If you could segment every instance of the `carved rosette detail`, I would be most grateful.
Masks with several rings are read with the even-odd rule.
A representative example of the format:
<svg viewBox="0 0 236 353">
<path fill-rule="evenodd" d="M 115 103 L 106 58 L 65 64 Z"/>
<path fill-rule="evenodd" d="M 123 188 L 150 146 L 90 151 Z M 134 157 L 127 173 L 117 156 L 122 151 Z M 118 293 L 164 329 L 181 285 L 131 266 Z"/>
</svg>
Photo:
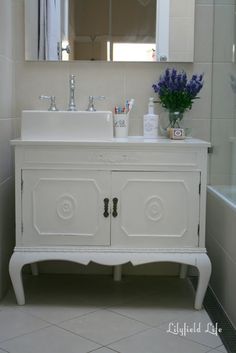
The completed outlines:
<svg viewBox="0 0 236 353">
<path fill-rule="evenodd" d="M 68 220 L 74 217 L 75 213 L 77 207 L 75 198 L 71 195 L 62 195 L 57 199 L 56 210 L 58 217 L 62 219 L 63 220 Z"/>
<path fill-rule="evenodd" d="M 163 216 L 164 212 L 163 202 L 162 201 L 159 197 L 155 196 L 148 199 L 145 204 L 145 213 L 148 219 L 152 221 L 158 222 Z"/>
</svg>

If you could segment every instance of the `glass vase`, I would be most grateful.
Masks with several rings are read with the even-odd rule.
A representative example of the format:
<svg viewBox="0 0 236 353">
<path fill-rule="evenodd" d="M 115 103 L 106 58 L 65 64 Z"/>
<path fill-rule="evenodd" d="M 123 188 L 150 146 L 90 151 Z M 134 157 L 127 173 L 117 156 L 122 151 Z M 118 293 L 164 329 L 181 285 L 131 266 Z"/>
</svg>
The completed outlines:
<svg viewBox="0 0 236 353">
<path fill-rule="evenodd" d="M 172 128 L 181 128 L 180 123 L 183 118 L 183 112 L 175 111 L 169 111 L 169 126 L 167 127 Z"/>
</svg>

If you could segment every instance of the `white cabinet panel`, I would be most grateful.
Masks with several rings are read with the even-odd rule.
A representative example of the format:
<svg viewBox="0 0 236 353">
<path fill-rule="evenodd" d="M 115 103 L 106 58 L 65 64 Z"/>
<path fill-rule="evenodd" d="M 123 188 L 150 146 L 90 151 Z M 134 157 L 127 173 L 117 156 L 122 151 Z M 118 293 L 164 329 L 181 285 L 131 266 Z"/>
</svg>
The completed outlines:
<svg viewBox="0 0 236 353">
<path fill-rule="evenodd" d="M 25 170 L 22 175 L 23 183 L 22 201 L 23 219 L 23 244 L 58 245 L 110 245 L 110 219 L 103 216 L 104 210 L 104 198 L 109 197 L 110 193 L 110 173 L 106 172 L 45 170 Z"/>
<path fill-rule="evenodd" d="M 118 199 L 118 215 L 112 219 L 112 229 L 111 233 L 112 241 L 112 245 L 117 246 L 150 247 L 148 246 L 165 247 L 189 247 L 198 245 L 199 204 L 199 193 L 200 173 L 196 172 L 112 172 L 112 195 Z"/>
</svg>

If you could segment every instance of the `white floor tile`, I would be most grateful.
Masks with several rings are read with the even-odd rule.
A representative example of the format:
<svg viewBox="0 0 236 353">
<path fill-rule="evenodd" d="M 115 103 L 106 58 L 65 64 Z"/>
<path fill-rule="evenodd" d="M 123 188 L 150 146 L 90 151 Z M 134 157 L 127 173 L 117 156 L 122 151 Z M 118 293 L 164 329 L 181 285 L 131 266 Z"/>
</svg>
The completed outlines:
<svg viewBox="0 0 236 353">
<path fill-rule="evenodd" d="M 203 328 L 210 320 L 205 310 L 197 311 L 193 309 L 194 295 L 192 288 L 188 281 L 169 277 L 123 277 L 121 282 L 114 282 L 111 276 L 42 275 L 41 275 L 37 277 L 27 276 L 24 281 L 26 300 L 26 306 L 17 306 L 14 294 L 12 290 L 0 304 L 0 353 L 6 352 L 13 353 L 83 353 L 87 352 L 102 353 L 167 353 L 171 352 L 182 353 L 221 352 L 226 353 L 219 338 L 208 334 L 189 335 L 181 337 L 166 332 L 169 323 L 175 320 L 181 323 L 201 322 Z"/>
<path fill-rule="evenodd" d="M 225 347 L 223 346 L 225 345 L 222 345 L 216 348 L 216 349 L 221 352 L 226 353 L 227 353 L 227 351 Z"/>
<path fill-rule="evenodd" d="M 170 282 L 162 283 L 162 287 L 155 293 L 147 294 L 133 300 L 121 305 L 116 305 L 108 308 L 108 310 L 142 322 L 151 326 L 158 326 L 162 324 L 194 312 L 193 305 L 194 299 L 192 289 L 186 281 L 174 280 L 172 284 Z"/>
<path fill-rule="evenodd" d="M 214 349 L 207 352 L 208 353 L 219 353 L 219 350 L 216 350 Z M 227 352 L 226 350 L 225 352 Z"/>
<path fill-rule="evenodd" d="M 218 347 L 222 344 L 221 340 L 218 334 L 216 335 L 205 331 L 212 331 L 213 326 L 211 321 L 208 315 L 205 310 L 197 311 L 195 310 L 188 314 L 183 315 L 176 320 L 172 321 L 171 323 L 167 323 L 158 328 L 165 332 L 169 330 L 173 331 L 176 328 L 179 332 L 178 336 L 183 335 L 178 328 L 185 328 L 184 327 L 194 328 L 194 324 L 198 332 L 186 332 L 185 338 L 209 347 L 209 349 Z"/>
<path fill-rule="evenodd" d="M 89 314 L 83 317 L 67 321 L 63 323 L 59 324 L 59 326 L 76 333 L 86 338 L 90 339 L 103 345 L 106 345 L 110 343 L 133 334 L 140 332 L 148 328 L 148 326 L 130 319 L 123 317 L 120 315 L 110 312 L 106 310 L 101 310 L 94 313 Z"/>
<path fill-rule="evenodd" d="M 99 349 L 91 352 L 92 353 L 112 353 L 116 352 L 116 351 L 109 349 L 105 347 L 103 347 Z M 1 353 L 1 350 L 0 352 Z"/>
<path fill-rule="evenodd" d="M 0 312 L 0 342 L 17 336 L 25 334 L 44 327 L 48 326 L 48 323 L 30 315 L 24 313 L 17 309 L 6 308 L 2 308 Z"/>
<path fill-rule="evenodd" d="M 143 299 L 138 300 L 128 303 L 121 305 L 123 306 L 109 308 L 108 310 L 123 315 L 132 319 L 137 320 L 146 324 L 150 326 L 154 326 L 155 327 L 161 325 L 162 323 L 169 322 L 176 319 L 181 315 L 185 315 L 189 312 L 193 311 L 192 307 L 188 306 L 183 306 L 181 307 L 169 305 L 168 302 L 163 304 L 160 298 L 156 297 L 156 299 L 152 298 L 147 301 L 141 300 Z"/>
<path fill-rule="evenodd" d="M 42 319 L 50 323 L 55 324 L 71 319 L 82 316 L 89 313 L 93 312 L 100 309 L 92 306 L 89 306 L 79 301 L 77 303 L 70 303 L 66 304 L 65 302 L 56 302 L 52 304 L 45 304 L 41 303 L 35 304 L 28 304 L 24 307 L 20 308 L 21 311 L 25 312 Z"/>
<path fill-rule="evenodd" d="M 191 341 L 186 340 L 180 337 L 176 336 L 163 332 L 158 329 L 151 329 L 147 331 L 127 338 L 119 341 L 108 346 L 122 353 L 171 353 L 198 353 L 205 352 L 209 351 L 209 348 L 196 343 Z"/>
<path fill-rule="evenodd" d="M 83 338 L 57 327 L 52 326 L 47 328 L 39 330 L 33 333 L 22 336 L 8 341 L 4 343 L 0 344 L 2 348 L 6 349 L 9 353 L 79 353 L 83 353 L 88 352 L 99 347 L 96 343 L 87 340 Z"/>
</svg>

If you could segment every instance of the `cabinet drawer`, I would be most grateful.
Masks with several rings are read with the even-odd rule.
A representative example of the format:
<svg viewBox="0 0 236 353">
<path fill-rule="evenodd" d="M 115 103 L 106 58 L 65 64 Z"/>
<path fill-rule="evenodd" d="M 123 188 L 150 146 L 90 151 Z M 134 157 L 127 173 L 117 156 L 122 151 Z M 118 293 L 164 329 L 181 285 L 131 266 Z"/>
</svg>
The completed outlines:
<svg viewBox="0 0 236 353">
<path fill-rule="evenodd" d="M 109 148 L 104 149 L 92 148 L 87 149 L 79 148 L 48 148 L 39 146 L 41 147 L 36 149 L 32 148 L 29 149 L 25 149 L 23 158 L 26 167 L 35 166 L 43 166 L 47 167 L 60 166 L 63 168 L 79 167 L 81 166 L 90 169 L 96 169 L 98 166 L 109 169 L 115 166 L 119 168 L 129 170 L 133 168 L 142 170 L 146 167 L 149 168 L 158 167 L 167 170 L 181 167 L 195 169 L 199 168 L 201 161 L 201 154 L 196 150 L 192 148 L 188 150 L 186 149 L 175 147 L 175 149 L 162 147 L 138 150 L 139 149 L 128 150 L 121 148 L 117 149 Z"/>
</svg>

